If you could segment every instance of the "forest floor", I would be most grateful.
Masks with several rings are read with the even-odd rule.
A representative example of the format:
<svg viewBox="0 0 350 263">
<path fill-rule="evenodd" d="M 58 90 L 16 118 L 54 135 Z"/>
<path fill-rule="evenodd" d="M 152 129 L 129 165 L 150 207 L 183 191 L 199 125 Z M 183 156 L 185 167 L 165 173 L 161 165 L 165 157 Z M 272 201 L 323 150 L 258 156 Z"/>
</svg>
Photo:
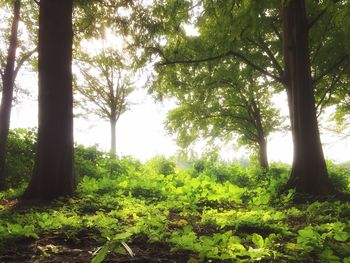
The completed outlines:
<svg viewBox="0 0 350 263">
<path fill-rule="evenodd" d="M 117 176 L 85 177 L 80 181 L 75 198 L 61 199 L 47 204 L 19 201 L 14 197 L 20 193 L 13 190 L 2 194 L 0 204 L 0 262 L 190 262 L 319 262 L 350 263 L 350 202 L 331 200 L 321 202 L 311 201 L 300 204 L 293 204 L 294 191 L 281 196 L 276 194 L 277 189 L 286 177 L 281 169 L 271 169 L 270 179 L 257 181 L 255 171 L 235 167 L 227 174 L 233 174 L 231 178 L 219 178 L 214 170 L 209 171 L 181 170 L 165 176 L 148 170 L 133 170 Z"/>
<path fill-rule="evenodd" d="M 85 232 L 81 232 L 70 238 L 62 233 L 55 232 L 41 235 L 39 239 L 31 239 L 29 238 L 17 239 L 4 245 L 1 251 L 0 262 L 53 262 L 57 263 L 68 262 L 91 262 L 95 251 L 99 248 L 100 244 L 92 237 L 93 233 Z M 103 262 L 134 262 L 138 263 L 147 262 L 187 262 L 191 255 L 191 253 L 183 251 L 181 252 L 171 252 L 168 244 L 159 242 L 149 243 L 147 238 L 137 237 L 129 245 L 135 255 L 132 258 L 129 254 L 119 253 L 109 253 Z"/>
</svg>

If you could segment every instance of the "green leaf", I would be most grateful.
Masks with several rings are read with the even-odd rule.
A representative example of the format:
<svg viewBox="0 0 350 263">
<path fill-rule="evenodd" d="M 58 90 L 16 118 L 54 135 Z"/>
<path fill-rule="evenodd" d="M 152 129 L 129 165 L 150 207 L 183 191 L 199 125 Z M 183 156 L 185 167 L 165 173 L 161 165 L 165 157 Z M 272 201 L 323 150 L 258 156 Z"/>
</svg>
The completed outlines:
<svg viewBox="0 0 350 263">
<path fill-rule="evenodd" d="M 255 232 L 252 236 L 252 242 L 259 248 L 263 248 L 264 246 L 264 240 L 262 236 L 256 233 Z"/>
<path fill-rule="evenodd" d="M 350 234 L 346 232 L 337 232 L 336 234 L 335 232 L 334 238 L 335 240 L 344 242 L 347 241 L 348 237 L 349 239 Z"/>
<path fill-rule="evenodd" d="M 118 234 L 113 237 L 113 240 L 124 240 L 132 236 L 132 233 L 130 232 L 126 232 Z"/>
<path fill-rule="evenodd" d="M 97 253 L 93 258 L 91 262 L 92 263 L 100 263 L 104 260 L 107 255 L 109 251 L 109 244 L 105 244 L 101 249 L 99 249 Z"/>
<path fill-rule="evenodd" d="M 335 263 L 339 263 L 341 262 L 340 258 L 334 255 L 332 250 L 331 249 L 327 249 L 325 250 L 320 254 L 320 258 L 325 262 Z"/>
</svg>

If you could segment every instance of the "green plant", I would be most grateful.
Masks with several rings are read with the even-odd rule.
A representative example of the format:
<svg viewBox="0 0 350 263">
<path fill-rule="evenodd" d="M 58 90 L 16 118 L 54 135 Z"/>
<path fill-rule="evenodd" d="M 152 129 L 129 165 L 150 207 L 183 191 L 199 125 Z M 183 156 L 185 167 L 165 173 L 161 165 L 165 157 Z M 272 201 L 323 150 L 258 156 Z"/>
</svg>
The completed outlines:
<svg viewBox="0 0 350 263">
<path fill-rule="evenodd" d="M 350 170 L 346 167 L 339 165 L 337 165 L 329 161 L 327 163 L 328 174 L 333 184 L 337 190 L 342 192 L 346 192 L 350 190 Z"/>
<path fill-rule="evenodd" d="M 151 171 L 156 173 L 157 174 L 167 175 L 174 174 L 175 172 L 176 163 L 168 159 L 167 159 L 163 156 L 157 156 L 153 158 L 146 162 L 145 167 L 146 171 L 150 172 Z"/>
<path fill-rule="evenodd" d="M 34 162 L 34 159 L 37 135 L 36 130 L 14 129 L 9 132 L 7 148 L 6 163 L 5 174 L 6 172 L 6 184 L 8 188 L 18 187 L 22 184 L 28 182 L 31 175 Z"/>
</svg>

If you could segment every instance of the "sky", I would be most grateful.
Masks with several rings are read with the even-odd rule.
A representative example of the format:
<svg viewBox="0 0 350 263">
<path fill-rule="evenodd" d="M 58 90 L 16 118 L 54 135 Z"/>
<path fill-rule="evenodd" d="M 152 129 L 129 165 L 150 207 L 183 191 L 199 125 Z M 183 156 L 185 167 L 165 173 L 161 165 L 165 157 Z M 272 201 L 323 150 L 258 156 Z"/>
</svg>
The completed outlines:
<svg viewBox="0 0 350 263">
<path fill-rule="evenodd" d="M 125 112 L 120 118 L 117 124 L 117 153 L 119 156 L 130 155 L 143 161 L 145 161 L 157 155 L 171 156 L 176 154 L 179 149 L 176 145 L 174 136 L 168 134 L 163 126 L 166 119 L 167 111 L 177 105 L 172 101 L 156 102 L 151 95 L 148 94 L 145 88 L 141 87 L 129 96 L 132 103 L 129 111 Z M 31 73 L 22 73 L 20 76 L 20 81 L 22 88 L 28 90 L 31 95 L 20 98 L 21 102 L 15 105 L 12 113 L 11 128 L 28 128 L 37 126 L 37 82 L 35 74 Z M 74 124 L 74 134 L 76 142 L 88 146 L 97 144 L 101 150 L 108 150 L 110 145 L 110 129 L 108 121 L 102 121 L 97 118 L 83 119 L 75 119 Z M 292 144 L 291 137 L 289 132 L 283 133 L 279 132 L 271 135 L 268 141 L 268 155 L 270 161 L 279 161 L 289 163 L 292 161 Z M 340 136 L 327 132 L 322 135 L 325 157 L 339 163 L 350 159 L 348 155 L 350 151 L 349 136 L 341 141 Z M 243 149 L 238 149 L 229 144 L 221 150 L 221 157 L 228 161 L 241 158 L 248 158 L 249 152 Z M 287 115 L 287 104 L 285 96 L 281 95 L 273 100 L 281 110 L 282 114 Z M 197 148 L 200 155 L 200 144 Z"/>
<path fill-rule="evenodd" d="M 146 76 L 141 76 L 137 90 L 130 95 L 130 110 L 122 114 L 117 124 L 116 139 L 117 137 L 117 153 L 119 156 L 126 155 L 130 155 L 143 161 L 145 161 L 157 155 L 172 156 L 176 154 L 179 150 L 175 142 L 175 137 L 167 133 L 164 127 L 164 123 L 166 119 L 167 112 L 176 106 L 173 101 L 156 102 L 143 86 Z M 26 128 L 37 127 L 37 75 L 31 71 L 22 70 L 17 78 L 21 88 L 28 91 L 29 96 L 21 95 L 13 110 L 11 120 L 11 128 Z M 101 149 L 107 151 L 110 146 L 110 127 L 108 121 L 102 121 L 96 117 L 87 119 L 74 119 L 74 135 L 76 143 L 83 144 L 87 146 L 96 145 Z M 326 158 L 336 162 L 342 162 L 350 160 L 350 136 L 341 136 L 328 131 L 325 129 L 321 129 L 321 137 Z M 293 148 L 290 132 L 280 132 L 271 135 L 268 139 L 268 156 L 270 161 L 276 161 L 288 163 L 292 163 Z M 228 161 L 236 159 L 249 158 L 249 151 L 242 149 L 238 149 L 233 143 L 229 143 L 221 149 L 220 154 L 221 158 Z M 82 44 L 85 51 L 92 52 L 96 49 L 107 47 L 112 43 L 119 43 L 115 48 L 119 50 L 122 49 L 121 40 L 107 31 L 105 41 L 93 41 L 89 43 Z M 282 115 L 288 116 L 287 102 L 285 94 L 275 96 L 273 101 L 280 110 Z M 185 25 L 186 33 L 190 35 L 197 35 L 198 33 L 194 27 L 190 25 Z M 204 146 L 204 142 L 200 142 L 195 148 L 199 155 Z M 321 127 L 327 126 L 325 122 L 321 122 Z"/>
</svg>

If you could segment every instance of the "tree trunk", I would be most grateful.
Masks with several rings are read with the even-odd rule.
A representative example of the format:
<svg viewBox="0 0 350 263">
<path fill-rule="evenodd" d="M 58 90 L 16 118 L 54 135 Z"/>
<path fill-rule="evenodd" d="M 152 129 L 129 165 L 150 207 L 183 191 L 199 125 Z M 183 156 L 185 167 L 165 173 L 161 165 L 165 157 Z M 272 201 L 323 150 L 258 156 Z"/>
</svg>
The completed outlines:
<svg viewBox="0 0 350 263">
<path fill-rule="evenodd" d="M 256 129 L 257 137 L 259 159 L 259 163 L 262 168 L 267 169 L 268 169 L 269 163 L 268 165 L 267 146 L 267 142 L 266 137 L 263 126 L 260 109 L 258 105 L 253 97 L 251 97 L 250 100 L 251 108 L 250 110 L 252 114 L 252 120 L 254 120 L 254 125 Z"/>
<path fill-rule="evenodd" d="M 116 156 L 116 124 L 117 122 L 115 118 L 111 118 L 110 120 L 111 134 L 111 142 L 110 153 L 112 158 L 115 158 Z"/>
<path fill-rule="evenodd" d="M 294 147 L 294 152 L 292 168 L 290 178 L 287 184 L 287 188 L 296 188 L 297 192 L 306 193 L 316 195 L 325 195 L 333 193 L 333 188 L 328 176 L 320 139 L 316 114 L 315 104 L 309 57 L 308 34 L 308 24 L 306 16 L 305 4 L 305 0 L 291 0 L 284 2 L 282 14 L 283 26 L 283 42 L 285 65 L 285 78 L 287 90 L 287 94 L 289 95 L 291 123 Z"/>
<path fill-rule="evenodd" d="M 3 76 L 3 89 L 0 110 L 0 190 L 5 190 L 5 170 L 6 156 L 7 138 L 9 133 L 11 112 L 13 98 L 14 78 L 15 65 L 17 44 L 18 42 L 18 26 L 20 18 L 20 7 L 21 1 L 17 0 L 14 3 L 14 14 L 12 22 L 10 40 L 8 52 L 6 65 Z"/>
<path fill-rule="evenodd" d="M 40 7 L 39 30 L 39 110 L 38 145 L 36 158 L 32 177 L 29 185 L 23 196 L 25 199 L 53 199 L 62 196 L 67 196 L 73 194 L 75 186 L 73 171 L 73 109 L 72 86 L 72 73 L 71 69 L 72 57 L 72 40 L 73 36 L 72 27 L 72 10 L 73 0 L 40 0 Z"/>
<path fill-rule="evenodd" d="M 269 165 L 268 163 L 267 148 L 267 143 L 265 138 L 264 138 L 260 141 L 259 142 L 259 163 L 262 168 L 267 169 L 268 169 Z"/>
</svg>

